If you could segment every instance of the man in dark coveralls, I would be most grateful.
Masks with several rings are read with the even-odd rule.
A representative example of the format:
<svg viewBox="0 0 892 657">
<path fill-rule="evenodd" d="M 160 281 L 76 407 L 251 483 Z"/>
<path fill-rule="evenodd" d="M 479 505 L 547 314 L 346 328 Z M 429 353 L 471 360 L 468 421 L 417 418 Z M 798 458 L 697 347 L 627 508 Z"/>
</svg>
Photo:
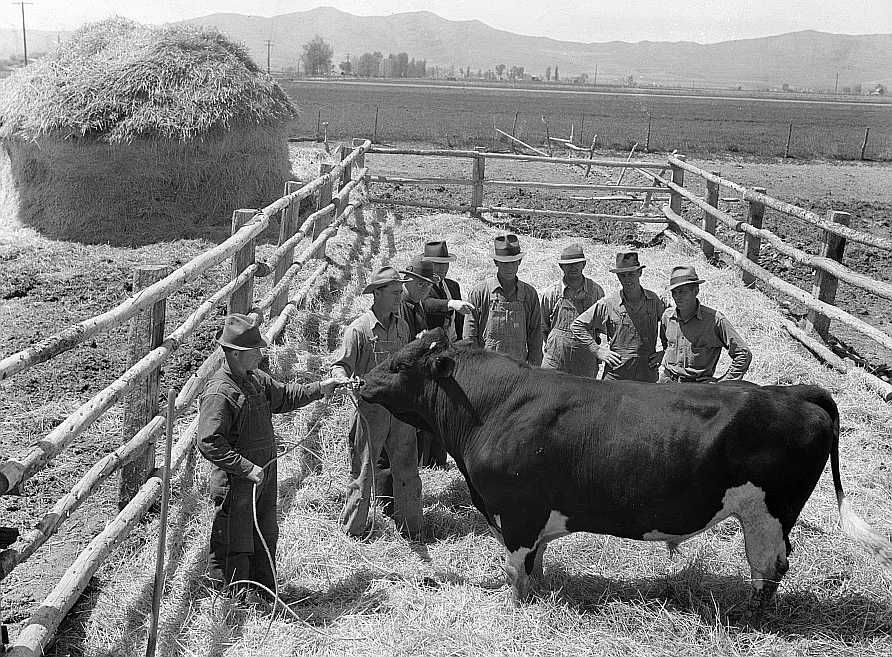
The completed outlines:
<svg viewBox="0 0 892 657">
<path fill-rule="evenodd" d="M 257 523 L 275 564 L 278 525 L 276 515 L 277 488 L 276 445 L 271 414 L 293 411 L 331 393 L 340 381 L 334 378 L 308 384 L 283 384 L 257 368 L 263 357 L 261 350 L 268 346 L 252 318 L 241 314 L 230 314 L 216 340 L 222 347 L 226 361 L 207 383 L 201 398 L 197 440 L 197 446 L 202 455 L 213 464 L 210 480 L 210 490 L 215 509 L 210 538 L 208 577 L 221 587 L 238 580 L 254 581 L 272 590 L 275 586 L 274 574 L 254 525 L 252 502 L 255 484 L 257 489 Z M 247 598 L 263 599 L 263 594 L 243 585 L 232 587 L 231 593 L 243 591 Z"/>
</svg>

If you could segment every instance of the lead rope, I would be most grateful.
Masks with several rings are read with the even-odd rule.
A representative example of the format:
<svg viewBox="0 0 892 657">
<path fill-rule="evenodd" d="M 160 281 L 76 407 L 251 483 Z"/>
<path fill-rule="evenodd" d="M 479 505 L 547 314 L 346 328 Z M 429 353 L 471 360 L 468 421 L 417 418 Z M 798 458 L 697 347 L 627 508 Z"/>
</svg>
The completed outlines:
<svg viewBox="0 0 892 657">
<path fill-rule="evenodd" d="M 258 484 L 254 483 L 252 489 L 252 503 L 253 527 L 264 549 L 273 578 L 274 590 L 256 581 L 247 579 L 235 580 L 227 584 L 227 588 L 240 584 L 245 584 L 258 587 L 265 591 L 273 597 L 273 608 L 270 613 L 270 619 L 260 644 L 264 643 L 270 631 L 278 604 L 299 622 L 309 627 L 280 597 L 276 566 L 268 545 L 260 529 L 257 512 Z M 357 377 L 352 377 L 347 383 L 338 387 L 349 390 L 349 398 L 356 409 L 360 421 L 364 423 L 364 432 L 366 437 L 368 458 L 372 474 L 372 499 L 377 495 L 374 466 L 371 460 L 371 446 L 368 429 L 368 422 L 357 403 L 355 391 L 363 385 L 363 381 Z M 288 448 L 270 460 L 262 466 L 264 473 L 270 465 L 303 445 L 308 440 L 322 420 L 321 414 L 300 440 L 290 444 Z M 375 527 L 375 518 L 373 514 L 371 532 Z M 325 405 L 330 406 L 330 400 L 326 400 Z"/>
</svg>

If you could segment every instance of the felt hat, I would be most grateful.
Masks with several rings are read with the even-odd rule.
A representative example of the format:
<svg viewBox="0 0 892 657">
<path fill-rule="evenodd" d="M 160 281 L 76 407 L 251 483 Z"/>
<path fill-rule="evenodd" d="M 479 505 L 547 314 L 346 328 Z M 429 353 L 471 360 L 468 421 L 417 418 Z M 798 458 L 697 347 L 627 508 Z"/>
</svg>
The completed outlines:
<svg viewBox="0 0 892 657">
<path fill-rule="evenodd" d="M 523 256 L 523 251 L 521 250 L 518 238 L 515 234 L 506 234 L 494 237 L 494 243 L 493 260 L 500 262 L 512 262 L 521 260 Z"/>
<path fill-rule="evenodd" d="M 449 254 L 446 241 L 427 241 L 425 244 L 423 257 L 425 261 L 436 263 L 448 263 L 455 260 L 456 256 Z"/>
<path fill-rule="evenodd" d="M 558 264 L 572 264 L 586 261 L 586 260 L 581 243 L 576 242 L 569 245 L 562 250 L 560 257 L 558 260 Z"/>
<path fill-rule="evenodd" d="M 616 267 L 609 270 L 615 273 L 620 273 L 631 272 L 643 269 L 645 267 L 639 263 L 638 254 L 637 252 L 620 252 L 616 254 Z"/>
<path fill-rule="evenodd" d="M 223 328 L 217 333 L 216 340 L 222 346 L 238 350 L 245 350 L 265 348 L 269 346 L 261 334 L 259 328 L 249 316 L 242 314 L 231 314 L 225 317 Z"/>
<path fill-rule="evenodd" d="M 392 283 L 404 283 L 411 279 L 402 276 L 393 266 L 385 266 L 378 269 L 373 275 L 361 294 L 367 294 L 371 293 L 376 289 L 380 288 Z"/>
<path fill-rule="evenodd" d="M 694 284 L 701 284 L 707 281 L 699 278 L 693 266 L 682 265 L 674 267 L 671 272 L 668 290 L 672 290 L 683 285 Z"/>
<path fill-rule="evenodd" d="M 433 284 L 439 283 L 441 280 L 440 276 L 434 273 L 434 262 L 425 260 L 422 254 L 414 257 L 407 267 L 399 272 L 412 278 Z"/>
</svg>

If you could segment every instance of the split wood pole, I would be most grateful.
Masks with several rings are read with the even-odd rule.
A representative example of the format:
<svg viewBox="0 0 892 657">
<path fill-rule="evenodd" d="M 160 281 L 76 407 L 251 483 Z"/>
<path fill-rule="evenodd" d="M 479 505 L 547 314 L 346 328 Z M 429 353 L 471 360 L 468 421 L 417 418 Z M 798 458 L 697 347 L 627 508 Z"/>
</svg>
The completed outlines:
<svg viewBox="0 0 892 657">
<path fill-rule="evenodd" d="M 744 246 L 743 250 L 746 258 L 757 265 L 759 264 L 761 241 L 761 237 L 748 233 L 744 234 Z M 765 207 L 763 203 L 751 200 L 748 203 L 748 212 L 747 221 L 754 229 L 762 229 Z M 753 275 L 746 271 L 742 271 L 742 276 L 743 282 L 746 287 L 754 287 L 756 279 Z M 767 189 L 760 187 L 755 187 L 754 191 L 758 193 L 765 194 Z"/>
<path fill-rule="evenodd" d="M 591 160 L 593 159 L 596 143 L 597 138 L 597 134 L 594 134 L 591 143 L 589 151 L 589 155 L 588 159 Z M 585 176 L 583 177 L 588 178 L 591 170 L 591 163 L 586 168 Z"/>
<path fill-rule="evenodd" d="M 512 138 L 516 138 L 516 130 L 519 112 L 515 111 L 514 119 L 513 121 L 511 135 Z M 514 142 L 511 142 L 512 153 L 516 153 L 516 148 Z"/>
<path fill-rule="evenodd" d="M 644 149 L 645 153 L 650 151 L 649 145 L 650 147 L 651 131 L 652 123 L 652 119 L 649 115 L 648 121 L 646 137 Z"/>
<path fill-rule="evenodd" d="M 584 143 L 584 123 L 585 117 L 584 112 L 581 116 L 580 128 L 579 135 L 579 140 L 578 140 L 580 145 Z"/>
<path fill-rule="evenodd" d="M 548 156 L 552 157 L 553 155 L 550 136 L 548 123 L 546 118 L 543 114 L 541 118 L 545 128 L 546 144 L 548 152 Z"/>
<path fill-rule="evenodd" d="M 868 141 L 869 133 L 870 128 L 868 126 L 865 130 L 864 138 L 861 146 L 860 155 L 860 160 L 864 161 L 865 157 L 865 153 Z"/>
<path fill-rule="evenodd" d="M 315 134 L 316 140 L 317 142 L 320 141 L 320 137 L 321 133 L 320 129 L 321 117 L 321 107 L 317 111 L 317 118 Z"/>
<path fill-rule="evenodd" d="M 379 107 L 376 105 L 374 124 L 373 132 L 372 143 L 377 143 L 378 139 L 378 123 Z"/>
<path fill-rule="evenodd" d="M 300 201 L 295 201 L 288 205 L 282 212 L 278 244 L 281 245 L 293 236 L 302 223 L 299 214 Z M 280 281 L 293 263 L 294 247 L 288 247 L 276 264 L 274 279 L 274 285 Z M 284 308 L 288 300 L 288 290 L 283 288 L 274 299 L 270 309 L 271 316 L 278 316 Z M 288 181 L 285 185 L 284 195 L 288 195 L 301 187 L 302 183 L 294 181 Z"/>
<path fill-rule="evenodd" d="M 821 270 L 815 269 L 812 292 L 812 296 L 825 303 L 834 304 L 839 281 L 835 276 Z M 821 253 L 822 257 L 829 258 L 837 262 L 841 263 L 843 259 L 846 241 L 844 238 L 825 231 Z M 827 339 L 829 332 L 830 318 L 809 309 L 803 328 L 808 332 L 813 331 L 823 339 Z M 831 211 L 828 218 L 831 222 L 848 227 L 851 223 L 851 215 L 845 212 Z"/>
<path fill-rule="evenodd" d="M 331 179 L 327 179 L 325 183 L 320 188 L 318 193 L 316 210 L 318 211 L 328 206 L 332 202 L 333 186 Z M 331 221 L 331 215 L 326 216 L 321 216 L 316 219 L 313 228 L 313 232 L 312 236 L 314 241 L 318 237 Z M 324 176 L 330 173 L 334 168 L 331 164 L 322 163 L 320 166 L 320 176 Z M 317 257 L 325 257 L 325 243 L 320 248 Z"/>
<path fill-rule="evenodd" d="M 472 177 L 473 181 L 471 205 L 471 216 L 477 218 L 481 216 L 479 209 L 483 204 L 483 200 L 485 172 L 485 157 L 482 153 L 475 156 L 473 162 Z"/>
<path fill-rule="evenodd" d="M 157 367 L 126 395 L 123 414 L 122 443 L 126 443 L 158 413 L 158 396 L 161 368 Z M 128 369 L 163 342 L 165 330 L 166 297 L 158 300 L 149 308 L 133 317 L 130 322 L 128 337 Z M 155 468 L 155 443 L 152 439 L 134 456 L 133 460 L 121 469 L 119 492 L 119 510 L 125 507 L 148 479 Z M 167 265 L 138 266 L 133 272 L 133 294 L 166 277 L 171 271 Z"/>
<path fill-rule="evenodd" d="M 706 180 L 706 201 L 712 208 L 718 208 L 720 186 L 717 182 Z M 716 225 L 717 221 L 715 217 L 704 210 L 702 215 L 703 219 L 703 229 L 712 235 L 716 234 Z M 714 255 L 714 248 L 712 244 L 705 239 L 701 239 L 701 249 L 704 255 L 707 259 L 711 259 Z M 713 175 L 718 177 L 722 174 L 718 171 L 711 171 Z"/>
<path fill-rule="evenodd" d="M 352 179 L 352 170 L 353 164 L 348 163 L 342 171 L 338 188 L 340 193 Z M 338 160 L 343 161 L 351 154 L 352 150 L 350 146 L 344 144 L 339 147 L 338 154 Z"/>
<path fill-rule="evenodd" d="M 234 291 L 229 300 L 227 311 L 231 313 L 247 314 L 253 303 L 253 276 Z M 255 257 L 255 240 L 252 238 L 231 257 L 231 279 L 235 279 L 245 268 L 254 263 Z M 234 234 L 255 216 L 257 210 L 249 209 L 235 210 L 232 216 L 231 234 Z"/>
<path fill-rule="evenodd" d="M 159 521 L 159 534 L 156 557 L 155 572 L 152 601 L 152 614 L 148 637 L 146 652 L 146 657 L 153 657 L 156 651 L 161 601 L 165 579 L 164 570 L 169 504 L 171 458 L 173 438 L 173 427 L 176 415 L 176 391 L 172 388 L 168 391 L 167 402 L 165 454 L 162 475 L 162 492 L 161 509 Z"/>
<path fill-rule="evenodd" d="M 684 170 L 676 164 L 670 164 L 671 172 L 671 178 L 672 182 L 680 187 L 684 185 Z M 670 190 L 670 209 L 676 214 L 681 214 L 682 200 L 683 196 L 674 190 Z M 686 157 L 683 155 L 676 155 L 677 159 L 684 161 Z"/>
<path fill-rule="evenodd" d="M 788 136 L 786 142 L 784 153 L 784 158 L 788 158 L 789 156 L 793 127 L 793 123 L 791 122 L 789 123 Z"/>
</svg>

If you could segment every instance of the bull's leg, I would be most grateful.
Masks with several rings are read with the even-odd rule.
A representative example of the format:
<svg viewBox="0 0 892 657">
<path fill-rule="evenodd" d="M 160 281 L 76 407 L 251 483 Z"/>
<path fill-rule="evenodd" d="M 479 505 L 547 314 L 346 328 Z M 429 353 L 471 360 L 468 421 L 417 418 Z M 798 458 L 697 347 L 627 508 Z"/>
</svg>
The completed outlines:
<svg viewBox="0 0 892 657">
<path fill-rule="evenodd" d="M 746 553 L 751 572 L 754 593 L 750 607 L 750 611 L 762 611 L 775 594 L 781 579 L 788 569 L 788 540 L 780 521 L 769 512 L 763 501 L 749 505 L 737 515 L 743 528 Z"/>
<path fill-rule="evenodd" d="M 522 602 L 528 599 L 530 590 L 530 573 L 532 569 L 532 557 L 532 549 L 525 547 L 519 547 L 514 550 L 508 552 L 505 568 L 509 584 L 511 585 L 515 602 Z"/>
</svg>

